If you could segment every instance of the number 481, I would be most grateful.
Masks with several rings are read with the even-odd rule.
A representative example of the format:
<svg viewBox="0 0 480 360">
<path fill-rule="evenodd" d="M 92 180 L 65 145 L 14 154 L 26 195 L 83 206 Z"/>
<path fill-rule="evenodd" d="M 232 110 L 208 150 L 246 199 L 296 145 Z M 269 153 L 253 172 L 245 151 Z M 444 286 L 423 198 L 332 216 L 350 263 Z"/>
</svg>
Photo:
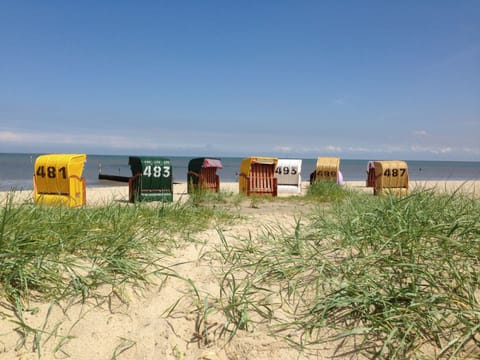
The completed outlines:
<svg viewBox="0 0 480 360">
<path fill-rule="evenodd" d="M 47 177 L 52 179 L 57 177 L 57 168 L 53 166 L 49 166 L 45 168 L 45 166 L 39 166 L 36 171 L 36 176 L 43 178 Z M 58 169 L 58 174 L 64 179 L 66 179 L 66 167 L 62 167 Z"/>
</svg>

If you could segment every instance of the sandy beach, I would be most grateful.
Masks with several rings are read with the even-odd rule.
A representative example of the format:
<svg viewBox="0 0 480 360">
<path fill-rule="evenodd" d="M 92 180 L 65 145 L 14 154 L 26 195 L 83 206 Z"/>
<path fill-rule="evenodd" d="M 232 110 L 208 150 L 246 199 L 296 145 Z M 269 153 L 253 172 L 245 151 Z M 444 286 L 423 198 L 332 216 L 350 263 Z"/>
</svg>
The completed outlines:
<svg viewBox="0 0 480 360">
<path fill-rule="evenodd" d="M 313 354 L 298 355 L 298 351 L 288 345 L 285 341 L 270 334 L 265 324 L 259 324 L 254 331 L 240 331 L 230 343 L 214 332 L 221 326 L 222 319 L 217 317 L 212 318 L 212 341 L 206 344 L 196 340 L 196 318 L 185 295 L 191 291 L 185 282 L 171 277 L 165 284 L 154 283 L 142 290 L 127 289 L 126 293 L 119 296 L 106 296 L 103 300 L 89 299 L 84 303 L 78 301 L 71 303 L 29 303 L 28 307 L 37 310 L 24 313 L 24 321 L 34 328 L 43 329 L 44 333 L 37 339 L 41 344 L 41 358 L 46 359 L 144 359 L 228 360 L 253 359 L 257 360 L 286 359 L 327 359 L 335 354 L 337 343 L 325 344 L 324 348 Z M 176 265 L 176 271 L 193 282 L 206 299 L 219 293 L 218 283 L 213 273 L 214 265 L 203 256 L 220 242 L 217 230 L 213 228 L 194 235 L 196 241 L 178 249 L 166 261 Z M 263 203 L 254 208 L 246 204 L 238 208 L 241 220 L 222 229 L 226 240 L 235 242 L 239 234 L 251 233 L 253 237 L 262 232 L 265 226 L 280 225 L 287 228 L 295 226 L 296 220 L 307 210 L 302 202 L 279 201 Z M 39 359 L 33 335 L 29 336 L 25 345 L 19 344 L 20 335 L 15 322 L 14 307 L 2 299 L 0 330 L 0 359 Z M 128 186 L 87 187 L 87 206 L 96 206 L 116 202 L 128 204 Z M 480 181 L 434 181 L 412 182 L 410 189 L 433 189 L 440 192 L 451 192 L 458 191 L 475 196 L 480 195 Z M 174 184 L 174 201 L 183 201 L 188 197 L 186 183 Z M 366 188 L 364 181 L 346 182 L 345 186 L 360 191 L 373 193 L 372 188 Z M 32 191 L 22 191 L 14 193 L 14 202 L 31 202 Z M 234 194 L 238 193 L 238 183 L 221 183 L 221 191 Z M 165 317 L 167 311 L 176 303 L 175 316 Z M 5 203 L 8 193 L 0 193 L 0 202 Z M 98 291 L 109 295 L 111 289 L 105 288 Z M 303 183 L 302 194 L 306 192 L 309 183 Z M 56 348 L 61 344 L 61 352 Z"/>
<path fill-rule="evenodd" d="M 451 193 L 457 191 L 466 194 L 476 196 L 480 195 L 480 180 L 468 180 L 464 181 L 458 180 L 439 180 L 437 181 L 411 181 L 409 187 L 410 191 L 423 190 L 432 190 L 444 193 Z M 112 186 L 91 187 L 87 186 L 87 205 L 94 205 L 105 204 L 114 201 L 119 201 L 128 202 L 128 186 L 124 184 L 119 185 L 119 183 L 111 182 Z M 186 181 L 183 183 L 175 183 L 173 186 L 174 201 L 182 201 L 188 197 Z M 365 181 L 346 181 L 344 184 L 345 187 L 373 194 L 373 189 L 365 187 Z M 237 182 L 222 182 L 220 186 L 220 191 L 237 195 L 239 191 Z M 32 191 L 26 190 L 15 191 L 14 196 L 16 202 L 28 201 L 32 200 Z M 279 197 L 285 197 L 295 195 L 301 196 L 305 194 L 309 186 L 309 182 L 302 182 L 301 194 L 283 193 L 279 193 Z M 0 201 L 4 202 L 8 192 L 0 192 Z"/>
</svg>

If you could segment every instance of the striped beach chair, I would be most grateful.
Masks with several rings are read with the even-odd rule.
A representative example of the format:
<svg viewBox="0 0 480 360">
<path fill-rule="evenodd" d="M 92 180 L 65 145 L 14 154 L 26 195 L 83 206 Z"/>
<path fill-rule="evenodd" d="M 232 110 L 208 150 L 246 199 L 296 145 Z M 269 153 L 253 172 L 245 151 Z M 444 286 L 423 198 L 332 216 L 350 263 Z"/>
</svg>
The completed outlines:
<svg viewBox="0 0 480 360">
<path fill-rule="evenodd" d="M 217 169 L 223 169 L 220 159 L 214 158 L 194 158 L 189 161 L 187 174 L 188 190 L 189 193 L 200 190 L 219 192 L 220 186 L 220 178 L 217 173 Z"/>
<path fill-rule="evenodd" d="M 265 157 L 250 157 L 242 160 L 240 167 L 239 182 L 239 192 L 248 196 L 254 195 L 265 196 L 277 196 L 277 180 L 275 176 L 275 170 L 277 166 L 278 160 L 277 158 Z"/>
</svg>

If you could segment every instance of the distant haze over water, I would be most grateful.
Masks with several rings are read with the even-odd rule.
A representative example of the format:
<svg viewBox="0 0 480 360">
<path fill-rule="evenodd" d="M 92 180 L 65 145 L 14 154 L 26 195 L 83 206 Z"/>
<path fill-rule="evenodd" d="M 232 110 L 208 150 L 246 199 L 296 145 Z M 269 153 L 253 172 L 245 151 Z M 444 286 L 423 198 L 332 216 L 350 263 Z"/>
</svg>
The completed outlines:
<svg viewBox="0 0 480 360">
<path fill-rule="evenodd" d="M 480 180 L 480 162 L 446 161 L 432 161 L 406 160 L 409 168 L 409 175 L 411 180 Z M 16 154 L 0 153 L 0 190 L 21 189 L 32 189 L 32 182 L 34 162 L 38 154 Z M 83 175 L 86 179 L 88 186 L 111 186 L 116 184 L 126 186 L 126 184 L 98 180 L 99 169 L 104 174 L 126 176 L 132 176 L 128 161 L 128 156 L 88 155 Z M 373 159 L 357 160 L 341 159 L 340 168 L 345 180 L 366 180 L 366 170 L 368 161 Z M 223 168 L 217 171 L 222 181 L 229 182 L 238 182 L 238 173 L 242 158 L 236 157 L 221 157 Z M 164 156 L 171 159 L 173 164 L 173 182 L 186 182 L 188 162 L 195 157 Z M 302 181 L 308 181 L 310 173 L 314 171 L 316 164 L 316 159 L 302 159 Z M 403 159 L 391 159 L 395 160 L 405 160 Z"/>
</svg>

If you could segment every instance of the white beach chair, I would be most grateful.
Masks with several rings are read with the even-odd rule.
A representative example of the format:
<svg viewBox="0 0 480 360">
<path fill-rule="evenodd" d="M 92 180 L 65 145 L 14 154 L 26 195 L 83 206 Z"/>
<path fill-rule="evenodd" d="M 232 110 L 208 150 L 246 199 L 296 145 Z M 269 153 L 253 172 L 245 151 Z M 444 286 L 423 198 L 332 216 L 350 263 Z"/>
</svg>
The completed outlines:
<svg viewBox="0 0 480 360">
<path fill-rule="evenodd" d="M 277 180 L 278 193 L 291 194 L 297 194 L 301 193 L 301 173 L 302 159 L 279 159 L 275 172 Z"/>
</svg>

